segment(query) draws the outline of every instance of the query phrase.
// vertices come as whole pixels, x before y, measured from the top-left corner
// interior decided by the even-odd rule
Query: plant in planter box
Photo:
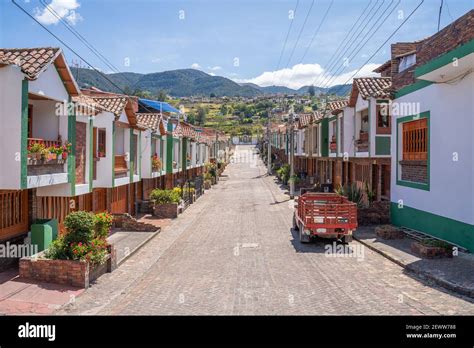
[[[162,164],[160,158],[155,154],[152,158],[152,169],[153,171],[157,171],[161,170]]]
[[[51,259],[74,260],[85,261],[95,266],[106,262],[109,254],[108,248],[108,244],[105,238],[108,233],[108,229],[111,224],[111,216],[107,214],[96,217],[93,213],[82,211],[77,211],[69,214],[65,219],[64,224],[67,230],[67,233],[53,242],[45,254],[46,257]]]
[[[35,160],[39,160],[41,159],[41,155],[44,149],[45,149],[45,145],[43,143],[39,142],[37,142],[30,144],[28,147],[28,156],[33,159]]]
[[[99,213],[95,215],[95,226],[94,224],[96,238],[104,238],[108,237],[109,234],[112,226],[113,221],[113,217],[112,215],[107,213],[108,212],[102,212],[104,213]]]
[[[180,192],[180,188],[176,188],[172,190],[168,190],[156,189],[151,192],[150,197],[154,204],[154,215],[163,218],[173,218],[177,217],[178,209],[178,205],[181,200]]]
[[[66,142],[62,147],[63,151],[62,153],[62,157],[64,160],[67,159],[68,155],[72,152],[72,144],[70,142]]]

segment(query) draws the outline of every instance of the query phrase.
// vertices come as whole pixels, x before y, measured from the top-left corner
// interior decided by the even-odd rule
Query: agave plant
[[[354,183],[351,183],[353,184],[347,186],[344,190],[345,191],[345,195],[348,199],[350,201],[356,203],[358,207],[362,206],[362,202],[363,194],[361,189]]]
[[[365,182],[365,189],[369,205],[372,204],[372,203],[375,199],[376,194],[375,190],[372,190],[369,186],[367,182]]]

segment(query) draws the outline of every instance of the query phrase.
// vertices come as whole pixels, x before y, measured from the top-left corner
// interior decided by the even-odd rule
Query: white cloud
[[[208,72],[208,74],[212,76],[216,76],[216,74],[212,72]]]
[[[202,67],[197,63],[193,63],[191,66],[192,69],[199,69]]]
[[[208,67],[209,70],[215,71],[222,70],[222,67],[220,66],[215,66],[213,67]]]
[[[150,61],[153,63],[158,63],[162,60],[159,58],[154,58]]]
[[[45,25],[57,24],[60,20],[60,18],[68,21],[70,25],[75,25],[79,21],[83,20],[83,18],[78,12],[74,11],[81,6],[76,0],[52,0],[50,4],[45,8],[35,8],[35,18],[41,23]]]
[[[314,83],[319,86],[325,86],[328,82],[330,87],[331,86],[344,83],[355,73],[357,69],[340,75],[334,76],[329,73],[325,75],[325,70],[318,64],[297,64],[292,67],[269,72],[265,72],[256,77],[248,79],[235,79],[236,82],[240,83],[247,82],[254,83],[260,86],[270,86],[272,85],[283,86],[295,89],[310,85]],[[380,65],[371,63],[364,66],[354,77],[365,76],[377,76],[378,74],[371,72]],[[353,81],[351,80],[346,83],[350,83]]]

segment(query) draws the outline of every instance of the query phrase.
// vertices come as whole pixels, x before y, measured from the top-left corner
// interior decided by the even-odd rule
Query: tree
[[[304,112],[304,106],[301,104],[298,104],[294,105],[294,110],[296,113],[300,113]]]
[[[216,97],[215,93],[210,93],[210,98],[215,98]]]
[[[158,93],[157,98],[157,100],[165,102],[167,98],[167,94],[164,90],[160,90]]]
[[[315,89],[313,85],[311,85],[310,87],[309,85],[308,92],[311,97],[315,96]]]
[[[194,125],[196,124],[196,114],[193,112],[191,112],[187,114],[187,122]]]
[[[318,107],[316,103],[311,106],[313,111],[317,111],[318,109]]]
[[[200,105],[199,105],[197,109],[196,122],[198,125],[203,126],[205,123],[207,115],[209,111],[207,107]]]

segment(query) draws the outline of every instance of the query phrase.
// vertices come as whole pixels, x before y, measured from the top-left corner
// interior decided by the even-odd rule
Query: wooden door
[[[118,214],[123,213],[127,213],[128,211],[127,205],[128,203],[128,185],[125,185],[113,188],[112,187],[111,208],[111,213],[115,213]]]
[[[86,135],[87,127],[86,123],[80,122],[76,122],[76,169],[75,167],[76,173],[76,183],[81,184],[85,184],[86,172],[86,140],[87,136]]]
[[[95,188],[93,192],[93,200],[94,212],[96,213],[103,212],[107,211],[107,189],[103,188]]]
[[[5,240],[24,234],[28,232],[28,190],[22,190],[20,191],[0,191],[0,240]]]

